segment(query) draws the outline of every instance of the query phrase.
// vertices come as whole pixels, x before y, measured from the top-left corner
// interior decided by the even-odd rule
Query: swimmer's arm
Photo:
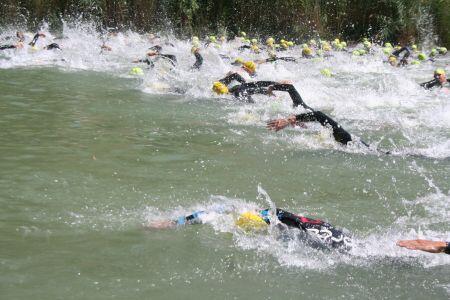
[[[426,89],[430,89],[438,85],[439,83],[439,81],[435,79],[429,81],[428,82],[422,83],[421,82],[420,86]]]
[[[173,228],[179,226],[189,225],[196,224],[200,224],[201,222],[199,215],[203,214],[205,212],[203,211],[197,211],[199,212],[194,212],[193,214],[186,216],[182,216],[180,217],[176,220],[170,220],[156,221],[148,223],[145,227],[149,228],[160,229],[164,229]]]
[[[234,80],[235,80],[241,83],[245,83],[246,82],[244,78],[240,75],[237,73],[234,73],[227,75],[225,78],[218,80],[222,83],[226,85],[228,85]]]
[[[268,130],[277,131],[281,130],[290,125],[293,127],[297,125],[300,125],[301,127],[305,127],[303,123],[299,121],[297,121],[297,116],[294,115],[289,117],[285,119],[282,118],[280,119],[271,120],[267,123],[266,127]]]
[[[418,240],[401,240],[397,241],[397,246],[403,247],[408,249],[411,250],[418,250],[427,252],[432,253],[443,253],[450,254],[450,247],[449,243],[442,241],[435,241],[416,239]]]
[[[29,45],[34,46],[35,46],[36,42],[38,41],[39,37],[46,37],[46,35],[42,33],[36,33],[34,37],[33,36],[33,40],[29,43]]]
[[[201,65],[202,67],[203,62],[203,58],[199,52],[198,49],[194,52],[194,53],[196,60],[192,68],[193,69],[200,69]]]

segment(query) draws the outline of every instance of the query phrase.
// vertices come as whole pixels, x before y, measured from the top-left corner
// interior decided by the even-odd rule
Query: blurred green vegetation
[[[381,0],[377,1],[357,0],[194,0],[49,0],[31,0],[23,1],[3,0],[0,6],[1,26],[10,25],[36,30],[43,21],[47,21],[54,30],[61,26],[61,19],[77,19],[94,21],[101,28],[131,29],[142,32],[158,32],[170,30],[178,36],[204,35],[211,34],[232,36],[243,30],[253,36],[274,36],[302,40],[309,38],[342,38],[348,40],[359,40],[363,37],[368,37],[378,41],[387,41],[404,43],[413,41],[420,42],[425,38],[424,33],[434,32],[442,45],[450,46],[450,0]]]

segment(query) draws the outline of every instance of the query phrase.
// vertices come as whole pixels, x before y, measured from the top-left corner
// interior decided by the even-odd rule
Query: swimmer
[[[408,47],[403,47],[399,49],[392,52],[392,53],[389,57],[388,62],[393,66],[398,66],[396,67],[405,66],[408,64],[408,60],[407,60],[411,53]],[[399,57],[402,52],[406,52],[405,53],[399,63],[397,61]]]
[[[239,99],[244,100],[250,103],[254,103],[254,101],[251,97],[251,95],[258,94],[264,94],[269,95],[267,87],[277,84],[277,82],[269,81],[261,81],[251,82],[247,83],[245,79],[239,74],[230,72],[226,77],[215,82],[214,83],[212,88],[215,93],[219,95],[230,94]],[[230,88],[227,87],[234,81],[241,83]]]
[[[352,139],[351,135],[345,130],[335,121],[322,112],[313,110],[309,112],[291,116],[285,119],[281,119],[271,120],[267,123],[267,128],[270,130],[278,131],[283,129],[289,125],[293,127],[297,125],[306,129],[305,122],[318,122],[325,127],[330,126],[332,129],[333,136],[336,141],[344,145],[346,145],[353,140]],[[368,147],[366,143],[362,142],[362,143]]]
[[[193,47],[191,50],[191,51],[194,55],[196,59],[196,60],[194,64],[191,68],[191,70],[199,70],[203,63],[203,58],[200,53],[200,49],[197,47]]]
[[[154,57],[154,59],[150,60],[149,58],[137,60],[133,61],[133,63],[138,63],[142,62],[152,67],[154,67],[154,62],[159,61],[157,60],[162,59],[166,60],[171,63],[172,66],[175,67],[177,63],[177,60],[175,55],[165,54],[161,53],[162,47],[158,45],[157,45],[147,49],[150,50],[147,54],[148,57]]]
[[[25,39],[23,32],[17,31],[16,34],[17,39],[18,37],[18,41],[16,44],[10,45],[4,45],[0,46],[0,50],[15,49],[19,49],[23,48],[23,44]]]
[[[432,89],[432,88],[437,86],[439,87],[443,87],[450,84],[450,79],[448,79],[446,78],[446,74],[444,69],[438,68],[440,69],[436,69],[434,73],[434,79],[430,81],[420,84],[420,86],[426,89]]]
[[[342,230],[336,228],[332,225],[319,219],[313,219],[302,216],[296,215],[290,212],[277,208],[275,214],[276,220],[271,219],[271,215],[269,209],[265,209],[256,211],[248,211],[241,214],[236,218],[235,223],[237,227],[247,232],[260,232],[266,230],[269,224],[274,223],[278,223],[277,228],[282,231],[295,228],[300,230],[300,237],[308,242],[313,246],[349,249],[352,244],[352,240],[350,236]],[[202,224],[204,219],[206,219],[213,214],[232,214],[236,212],[234,207],[222,207],[211,211],[198,211],[186,216],[182,216],[174,220],[167,220],[148,223],[145,227],[149,229],[161,229],[176,228],[182,226],[196,224]]]
[[[29,44],[30,46],[34,47],[40,37],[44,38],[47,36],[43,33],[38,33],[40,32],[36,33],[32,40]]]
[[[416,240],[401,240],[397,241],[397,246],[406,248],[410,250],[418,250],[431,253],[443,253],[450,254],[450,242],[438,241],[424,240],[418,239]]]
[[[50,44],[44,47],[43,49],[48,50],[53,50],[55,49],[62,50],[58,44],[57,43],[54,43]]]

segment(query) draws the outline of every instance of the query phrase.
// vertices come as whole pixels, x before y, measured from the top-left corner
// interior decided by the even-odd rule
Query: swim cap
[[[439,47],[438,50],[440,54],[446,54],[447,52],[447,48],[445,47]]]
[[[392,55],[388,58],[389,63],[395,63],[397,60],[396,56]]]
[[[238,59],[237,57],[233,63],[233,65],[241,65],[245,62],[244,61],[243,59],[238,57]]]
[[[384,48],[383,49],[383,53],[387,55],[391,54],[392,50],[392,48],[386,47]]]
[[[329,44],[324,44],[323,46],[323,50],[329,52],[327,51],[331,51],[332,50]]]
[[[193,35],[192,40],[194,43],[195,41],[198,42],[199,40],[200,39],[196,36],[194,36]]]
[[[385,45],[386,48],[392,48],[392,44],[388,42],[386,42]]]
[[[439,68],[434,71],[434,75],[439,75],[437,76],[444,75],[446,74],[444,69],[440,68]]]
[[[430,57],[433,57],[437,55],[438,53],[437,49],[433,48],[430,53]]]
[[[252,73],[254,73],[256,70],[256,64],[252,61],[248,61],[244,63],[243,62],[243,67]]]
[[[291,47],[295,45],[294,44],[292,41],[288,41],[287,44],[290,48]]]
[[[352,53],[352,55],[356,56],[360,56],[360,54],[359,50],[354,50]]]
[[[257,39],[253,38],[255,39],[251,39],[251,43],[253,44],[257,44],[258,40],[257,42]]]
[[[367,53],[366,50],[362,49],[358,50],[360,54],[361,55],[365,55]]]
[[[411,49],[415,51],[416,49],[417,51],[417,44],[416,46],[415,44],[411,46]]]
[[[142,75],[144,74],[143,70],[139,67],[133,67],[130,71],[130,73],[129,71],[130,75]]]
[[[332,75],[332,73],[329,69],[325,68],[321,70],[320,69],[320,73],[325,76],[327,77],[331,77]]]
[[[312,54],[312,49],[307,47],[308,48],[304,48],[302,51],[302,55],[306,57],[309,56],[313,55]]]
[[[347,43],[344,41],[343,41],[339,44],[343,47],[341,48],[346,48],[347,47]]]
[[[212,90],[216,93],[220,95],[229,93],[228,92],[228,89],[226,85],[221,82],[217,81],[213,83],[213,85]]]
[[[191,49],[191,53],[195,53],[198,49],[199,51],[199,48],[195,46],[194,45]]]
[[[285,49],[289,48],[288,47],[288,46],[287,42],[283,42],[282,44],[281,42],[281,46]]]
[[[246,33],[242,31],[243,32],[240,32],[241,37],[246,37]]]
[[[363,44],[365,48],[369,49],[371,47],[371,43],[368,41],[364,41]]]
[[[280,43],[285,43],[286,42],[283,38],[282,40],[281,38]]]
[[[210,36],[209,39],[210,42],[215,43],[216,41],[216,37],[214,36]]]
[[[421,63],[417,60],[413,60],[409,63],[412,65],[418,65]]]
[[[337,37],[334,41],[334,44],[339,44],[340,42],[340,41]]]
[[[255,44],[254,43],[251,47],[251,50],[255,52],[255,53],[259,53],[259,47]]]
[[[427,59],[426,55],[423,53],[419,53],[418,58],[420,61],[423,61]]]
[[[237,226],[245,231],[249,231],[260,230],[267,228],[268,224],[265,222],[263,218],[255,213],[249,212],[245,212],[239,216],[235,223]]]
[[[275,40],[271,37],[270,37],[266,40],[266,44],[270,45],[274,44]]]
[[[221,36],[220,39],[221,42],[226,42],[226,37],[225,36]]]
[[[199,41],[193,41],[192,45],[194,46],[192,47],[199,47],[200,45]]]

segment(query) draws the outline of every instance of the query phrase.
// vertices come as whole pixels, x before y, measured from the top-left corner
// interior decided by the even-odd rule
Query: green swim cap
[[[420,65],[420,61],[417,60],[413,60],[409,63],[412,65]]]
[[[439,47],[438,50],[440,54],[446,54],[447,52],[447,48],[445,47]]]
[[[383,53],[387,55],[390,55],[392,51],[392,48],[385,47],[384,49],[383,47]]]
[[[242,31],[240,33],[241,38],[242,37],[246,37],[246,33]]]
[[[418,58],[420,61],[423,61],[427,59],[427,56],[423,53],[419,53]]]
[[[416,51],[414,50],[417,50],[417,45],[413,44],[415,45],[412,45],[411,49],[412,47],[412,50]]]
[[[387,48],[392,48],[392,44],[388,42],[387,42],[383,45]]]
[[[291,41],[288,41],[287,44],[289,47],[293,47],[294,45],[295,44]]]
[[[360,56],[361,55],[359,51],[360,50],[354,50],[352,53],[352,55],[356,56]]]
[[[132,75],[142,75],[144,74],[143,70],[139,67],[134,67],[130,70],[129,74]]]
[[[363,44],[365,48],[369,49],[370,48],[372,44],[368,41],[364,41]]]
[[[360,55],[365,55],[367,53],[366,50],[362,49],[359,50]]]
[[[320,72],[321,74],[327,77],[331,77],[332,76],[332,72],[327,68],[323,68],[325,69],[321,69]]]
[[[253,38],[252,40],[251,38],[251,43],[253,44],[257,44],[258,40],[257,42],[257,39]]]
[[[341,48],[346,48],[347,47],[347,43],[344,41],[343,41],[339,44],[343,47]]]
[[[430,57],[433,57],[437,55],[438,54],[438,50],[435,48],[433,48],[430,53]]]

